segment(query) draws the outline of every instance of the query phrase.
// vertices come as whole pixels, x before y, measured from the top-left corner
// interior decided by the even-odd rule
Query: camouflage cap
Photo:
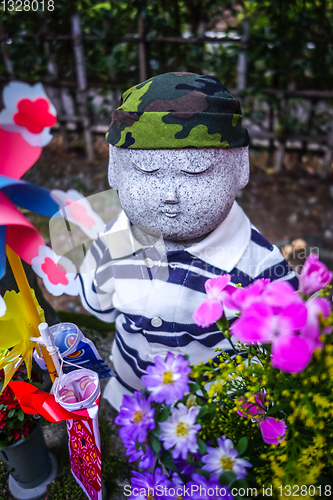
[[[235,148],[249,145],[249,136],[247,130],[241,126],[242,113],[239,101],[234,98],[217,78],[207,75],[199,75],[192,73],[180,72],[159,75],[129,89],[123,94],[121,107],[113,111],[111,124],[106,137],[109,143],[120,148],[145,149],[222,148]]]

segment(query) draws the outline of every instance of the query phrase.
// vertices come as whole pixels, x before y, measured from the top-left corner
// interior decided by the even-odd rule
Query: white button
[[[144,259],[144,261],[145,265],[149,268],[153,268],[154,267],[154,263],[152,259],[151,258],[148,258]]]
[[[161,318],[157,317],[154,317],[151,321],[152,326],[156,327],[160,327],[162,325],[162,321]]]

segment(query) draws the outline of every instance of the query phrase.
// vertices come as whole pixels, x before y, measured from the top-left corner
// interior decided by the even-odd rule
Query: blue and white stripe
[[[193,311],[205,300],[204,282],[208,279],[229,272],[233,283],[247,286],[255,279],[264,277],[273,280],[289,280],[296,288],[297,278],[277,248],[269,243],[251,224],[236,202],[229,215],[221,225],[201,242],[181,251],[165,252],[163,243],[160,239],[153,247],[145,248],[134,240],[128,219],[123,212],[107,226],[106,231],[93,244],[80,270],[79,281],[83,305],[90,312],[106,322],[116,321],[116,335],[112,350],[112,358],[117,377],[111,379],[106,388],[104,395],[115,408],[119,409],[123,395],[143,387],[140,378],[157,355],[164,357],[168,351],[189,356],[192,365],[215,357],[216,347],[233,353],[229,342],[214,325],[208,328],[197,327],[192,320]],[[234,319],[234,311],[227,311],[228,320]]]

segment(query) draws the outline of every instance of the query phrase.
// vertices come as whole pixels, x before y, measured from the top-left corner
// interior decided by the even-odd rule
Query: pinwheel
[[[20,291],[25,310],[24,316],[30,323],[35,336],[39,335],[38,327],[41,319],[28,283],[20,258],[30,263],[34,257],[38,255],[39,247],[45,245],[44,241],[38,232],[17,208],[14,204],[43,215],[51,216],[59,210],[58,206],[52,199],[47,189],[25,182],[19,178],[35,163],[39,157],[43,147],[51,140],[50,129],[56,122],[56,110],[47,97],[41,83],[31,86],[21,82],[12,82],[4,89],[3,96],[4,108],[0,114],[0,273],[0,278],[5,274],[5,252],[6,252],[18,286]],[[11,344],[11,351],[1,345],[0,350],[1,363],[6,364],[7,379],[13,374],[22,361],[26,361],[28,371],[31,360],[31,341],[24,337],[16,344]],[[46,350],[42,349],[51,377],[55,378],[55,369],[52,361]],[[1,313],[5,312],[3,301],[0,302]],[[20,299],[15,299],[18,304]]]
[[[15,204],[39,214],[49,216],[53,216],[59,209],[58,205],[54,202],[50,195],[50,191],[42,187],[31,184],[20,179],[39,157],[43,147],[51,140],[50,127],[56,123],[56,110],[47,97],[41,83],[33,86],[20,82],[12,82],[4,89],[3,96],[5,107],[0,114],[0,148],[1,152],[0,161],[0,278],[5,274],[5,247],[6,243],[19,256],[28,263],[37,255],[39,246],[45,244],[38,232],[17,208]]]
[[[1,331],[0,342],[0,370],[3,369],[5,376],[2,389],[3,391],[18,368],[24,362],[27,370],[27,374],[29,378],[31,373],[32,355],[34,344],[30,340],[34,333],[28,313],[25,302],[21,294],[12,290],[5,293],[4,299],[6,306],[6,312],[0,319],[0,327]],[[33,291],[33,299],[41,322],[45,321],[44,312],[37,302]]]

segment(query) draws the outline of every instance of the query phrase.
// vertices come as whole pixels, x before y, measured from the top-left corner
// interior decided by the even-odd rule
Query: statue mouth
[[[170,218],[174,218],[181,212],[177,211],[172,211],[164,209],[163,211],[162,209],[162,213],[168,217]]]

